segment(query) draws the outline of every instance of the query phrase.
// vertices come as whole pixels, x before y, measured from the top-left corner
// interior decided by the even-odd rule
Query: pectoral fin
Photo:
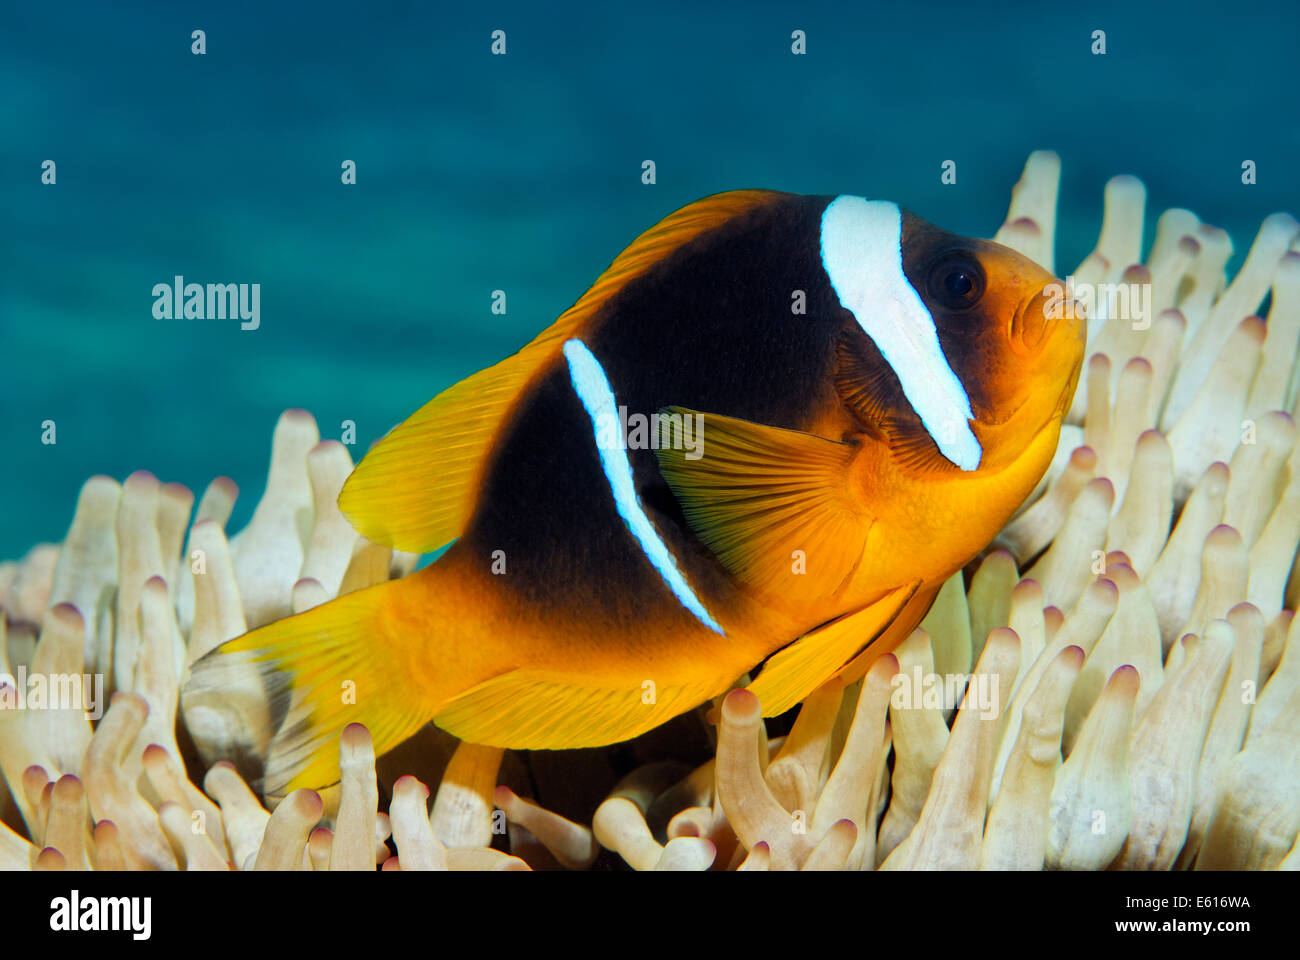
[[[859,563],[872,521],[850,494],[848,469],[857,447],[798,431],[782,429],[713,414],[704,414],[702,443],[691,460],[687,450],[662,448],[656,451],[663,476],[675,494],[691,529],[737,579],[764,593],[795,589],[821,597],[834,593]],[[668,413],[695,416],[694,411],[670,407]]]

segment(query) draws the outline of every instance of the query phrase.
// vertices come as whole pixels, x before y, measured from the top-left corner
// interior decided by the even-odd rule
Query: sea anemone
[[[232,683],[219,709],[180,694],[195,659],[248,629],[413,569],[418,559],[364,541],[339,513],[335,499],[353,464],[346,446],[321,439],[310,414],[288,410],[275,428],[267,488],[247,528],[228,540],[224,529],[238,491],[228,478],[214,480],[194,511],[191,492],[143,473],[86,482],[63,544],[37,546],[20,562],[0,565],[0,707],[0,741],[0,866],[9,869],[516,869],[629,865],[635,869],[1300,869],[1300,627],[1292,619],[1300,593],[1300,455],[1295,429],[1300,302],[1300,227],[1286,214],[1266,219],[1240,271],[1227,283],[1230,237],[1183,209],[1164,212],[1145,263],[1141,255],[1146,189],[1126,175],[1107,184],[1102,234],[1061,300],[1090,298],[1088,362],[1053,465],[1033,496],[981,557],[948,581],[922,625],[892,653],[858,663],[807,698],[790,722],[763,720],[757,698],[740,688],[632,743],[597,750],[528,754],[457,742],[432,726],[376,763],[368,731],[356,723],[342,731],[336,787],[258,798],[238,770],[267,747],[273,719],[257,676]],[[1052,271],[1059,159],[1043,151],[1030,156],[998,238]],[[79,706],[52,710],[55,677]]]

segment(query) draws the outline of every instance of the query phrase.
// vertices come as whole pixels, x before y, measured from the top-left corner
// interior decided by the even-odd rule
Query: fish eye
[[[978,264],[968,255],[960,253],[941,255],[930,268],[928,286],[931,297],[944,307],[954,310],[968,309],[979,301],[984,291],[984,275]]]

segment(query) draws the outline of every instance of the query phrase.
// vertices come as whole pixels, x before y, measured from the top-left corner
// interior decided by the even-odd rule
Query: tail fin
[[[394,599],[409,583],[400,579],[351,593],[297,615],[264,626],[227,642],[195,663],[185,693],[187,703],[201,702],[211,709],[219,705],[232,680],[252,668],[259,673],[269,698],[271,722],[280,724],[270,742],[262,780],[263,793],[280,796],[302,787],[319,789],[339,781],[339,738],[344,726],[357,721],[368,728],[378,755],[406,739],[432,718],[439,704],[432,699],[423,652],[429,640],[393,614],[399,608]]]

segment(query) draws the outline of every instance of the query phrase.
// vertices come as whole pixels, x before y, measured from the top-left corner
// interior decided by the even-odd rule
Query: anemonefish
[[[437,561],[411,576],[350,594],[233,639],[195,665],[187,691],[220,692],[224,665],[253,663],[272,695],[278,727],[264,759],[263,788],[270,794],[336,782],[340,730],[364,722],[382,753],[430,722],[469,742],[521,749],[577,748],[625,741],[725,691],[748,673],[765,715],[779,715],[837,674],[849,680],[907,636],[927,611],[940,585],[985,547],[1036,485],[1051,462],[1082,364],[1085,322],[1046,309],[1055,277],[1001,244],[946,233],[886,201],[749,190],[717,194],[674,212],[626,248],[577,303],[517,354],[445,390],[390,433],[360,463],[342,489],[339,506],[366,539],[407,551],[428,552],[455,541]]]

